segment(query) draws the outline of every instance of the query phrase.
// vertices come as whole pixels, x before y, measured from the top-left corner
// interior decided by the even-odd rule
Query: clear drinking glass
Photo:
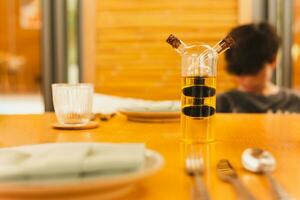
[[[93,98],[93,84],[79,83],[81,84],[52,84],[52,88],[53,102],[56,115],[58,122],[62,124],[84,124],[90,121],[91,116],[92,112]]]
[[[181,122],[183,137],[183,141],[190,143],[204,143],[212,141],[215,139],[214,132],[214,123],[216,108],[216,82],[217,62],[218,54],[214,49],[207,45],[196,44],[186,47],[184,54],[182,54],[182,71],[181,75],[182,77],[181,112],[182,110],[181,118]]]

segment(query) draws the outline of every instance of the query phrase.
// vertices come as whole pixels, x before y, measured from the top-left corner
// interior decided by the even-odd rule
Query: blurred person
[[[287,112],[292,113],[296,112],[300,114],[300,95],[293,90],[281,88],[275,85],[271,81],[273,72],[276,67],[276,59],[279,46],[280,40],[273,27],[267,23],[260,23],[258,24],[252,24],[242,25],[235,28],[229,33],[235,40],[235,45],[225,53],[225,57],[227,64],[226,70],[235,77],[237,84],[237,88],[219,95],[217,97],[217,112],[230,113],[264,113],[268,112],[277,113]]]

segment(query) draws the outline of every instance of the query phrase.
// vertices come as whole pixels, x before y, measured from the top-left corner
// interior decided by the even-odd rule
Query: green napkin
[[[143,144],[124,144],[120,143],[116,144],[108,143],[53,143],[49,144],[45,144],[25,146],[5,148],[0,148],[0,180],[25,178],[44,177],[50,177],[64,175],[70,175],[74,176],[85,174],[91,174],[96,173],[102,175],[107,175],[137,170],[143,166],[145,155],[145,148]]]

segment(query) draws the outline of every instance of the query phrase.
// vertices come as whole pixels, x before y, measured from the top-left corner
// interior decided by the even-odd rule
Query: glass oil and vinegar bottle
[[[234,44],[233,38],[229,35],[212,47],[204,44],[197,44],[187,45],[183,42],[173,35],[170,35],[166,41],[182,56],[181,73],[182,84],[181,93],[181,116],[182,138],[183,141],[189,143],[207,143],[215,140],[214,127],[216,108],[216,83],[217,65],[218,55],[224,52]]]

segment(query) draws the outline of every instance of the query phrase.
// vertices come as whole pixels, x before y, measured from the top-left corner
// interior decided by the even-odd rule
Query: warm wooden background
[[[118,0],[102,1],[98,0],[96,4],[96,55],[94,79],[96,91],[101,93],[150,99],[177,99],[180,95],[180,57],[176,53],[165,41],[170,33],[175,34],[187,43],[198,41],[210,44],[213,44],[224,37],[227,32],[234,26],[238,24],[239,0],[176,0],[153,0],[149,1],[143,0]],[[219,92],[226,90],[234,86],[234,82],[224,71],[224,62],[222,57],[219,62],[218,81],[217,86]]]
[[[167,0],[153,0],[149,1],[141,0],[115,0],[105,1],[95,0],[96,6],[90,8],[90,16],[93,8],[96,10],[95,24],[87,24],[91,28],[96,27],[95,57],[84,56],[91,61],[95,62],[95,71],[93,65],[88,66],[91,72],[87,74],[90,80],[94,80],[97,92],[101,92],[115,95],[137,97],[149,99],[171,99],[178,98],[180,93],[180,57],[164,42],[169,33],[173,33],[187,42],[200,41],[211,44],[215,43],[227,33],[230,28],[238,24],[238,20],[247,10],[240,8],[240,4],[247,0],[179,0],[175,1]],[[13,93],[34,92],[39,90],[40,64],[40,30],[23,30],[19,24],[19,0],[0,0],[0,22],[1,26],[0,37],[0,93]],[[8,68],[1,61],[7,54],[25,57],[26,64],[8,78]],[[224,72],[224,61],[220,58],[218,78],[218,92],[223,91],[234,86],[232,79]],[[299,18],[300,0],[295,0],[294,41],[300,48]],[[294,88],[300,89],[300,59],[298,51],[298,57],[295,57],[293,78]],[[11,50],[9,44],[15,35],[15,49]],[[7,9],[10,2],[15,2],[13,12]],[[89,56],[94,49],[89,47]],[[11,25],[16,32],[11,33]]]
[[[20,0],[0,0],[0,22],[1,26],[0,33],[0,94],[7,93],[26,93],[37,92],[39,91],[40,67],[40,29],[22,29],[20,25]],[[24,65],[20,66],[17,70],[13,70],[7,62],[10,58],[15,56],[25,59]]]
[[[299,91],[300,91],[300,11],[300,0],[295,0],[293,10],[294,8],[294,29],[293,27],[294,33],[294,45],[293,70],[293,87]]]

